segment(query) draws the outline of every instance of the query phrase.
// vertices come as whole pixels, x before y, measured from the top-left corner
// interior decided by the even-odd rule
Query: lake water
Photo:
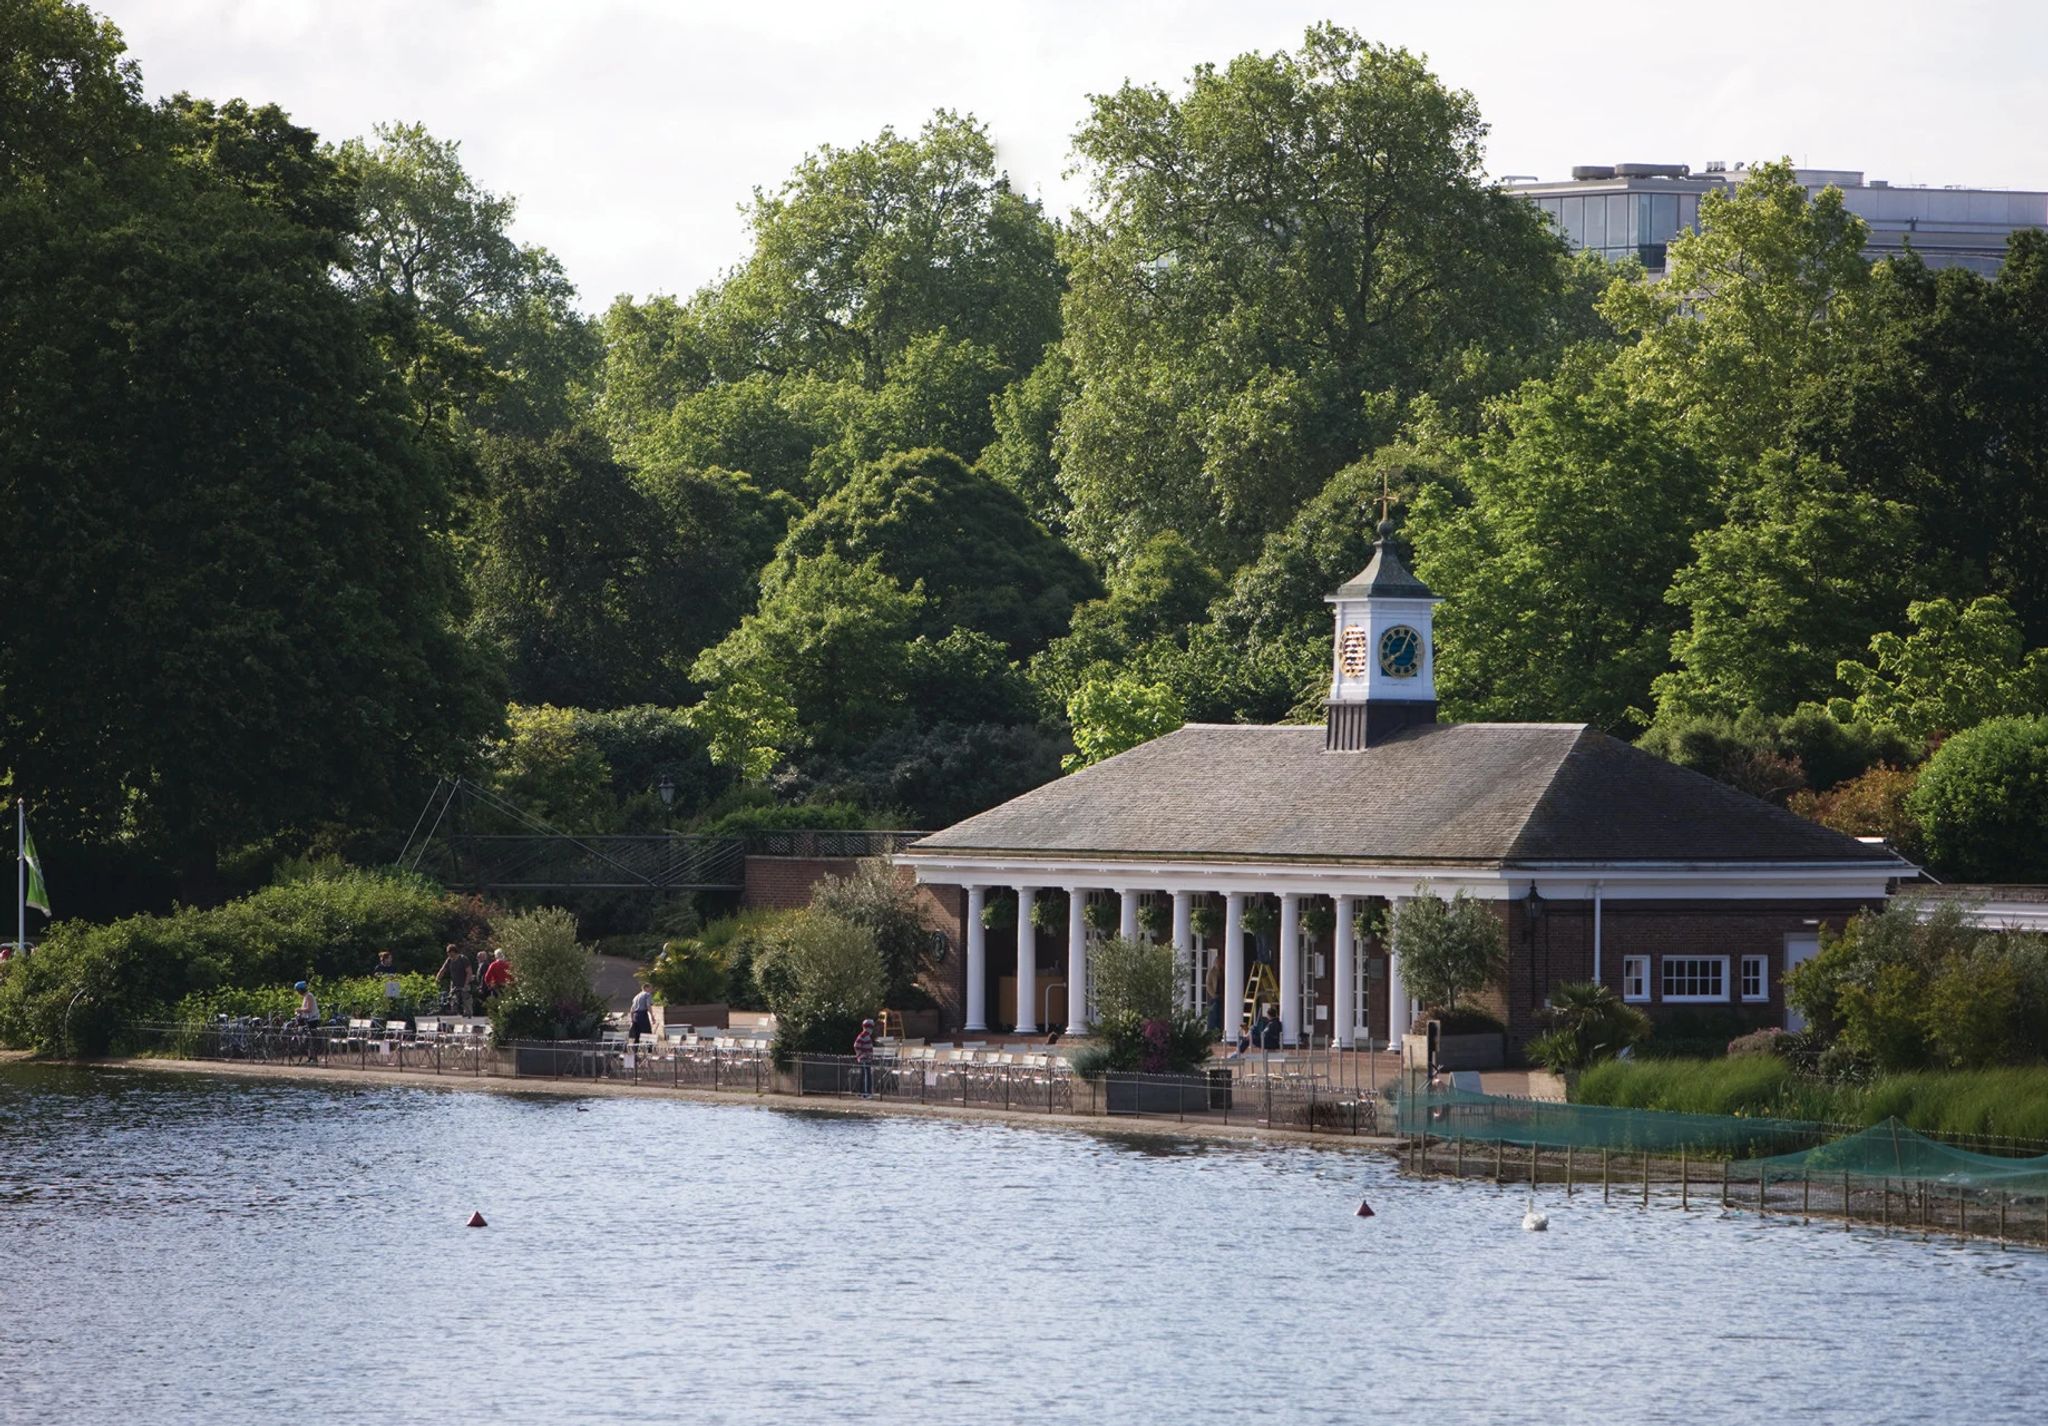
[[[1548,1234],[1520,1231],[1525,1192],[1402,1177],[1383,1154],[659,1100],[336,1086],[20,1066],[0,1067],[0,1421],[905,1422],[1415,1421],[1670,1422],[2039,1422],[2048,1406],[2048,1256],[1666,1207],[1641,1211],[1547,1188]]]

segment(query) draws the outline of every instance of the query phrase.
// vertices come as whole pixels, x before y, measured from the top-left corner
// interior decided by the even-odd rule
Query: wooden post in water
[[[1998,1211],[1998,1235],[2000,1246],[2005,1247],[2007,1235],[2006,1221],[2008,1193],[2001,1192]]]
[[[1849,1231],[1852,1225],[1851,1210],[1851,1189],[1849,1173],[1845,1170],[1843,1176],[1842,1210],[1845,1231]]]
[[[1610,1202],[1610,1150],[1603,1146],[1601,1160],[1601,1176],[1603,1199],[1603,1204]]]
[[[1651,1157],[1647,1151],[1643,1154],[1643,1174],[1641,1206],[1646,1209],[1649,1201]]]
[[[1572,1197],[1574,1176],[1574,1146],[1567,1144],[1565,1160],[1565,1181],[1566,1195],[1568,1200]]]
[[[1959,1229],[1962,1238],[1967,1241],[1970,1235],[1967,1220],[1967,1206],[1963,1187],[1958,1185],[1956,1191],[1956,1198],[1958,1210]]]
[[[1802,1173],[1802,1223],[1810,1223],[1810,1176]]]
[[[1455,1140],[1455,1176],[1462,1179],[1464,1153],[1462,1135]]]
[[[1729,1183],[1730,1169],[1730,1161],[1723,1157],[1722,1164],[1721,1187],[1721,1206],[1724,1211],[1730,1207],[1730,1189]]]
[[[1682,1145],[1680,1153],[1681,1183],[1681,1211],[1689,1211],[1689,1170],[1687,1152]]]
[[[1883,1180],[1882,1191],[1881,1225],[1884,1235],[1888,1237],[1889,1231],[1889,1181],[1888,1177]]]
[[[1497,1187],[1503,1183],[1503,1166],[1504,1142],[1497,1138],[1494,1169],[1494,1181]]]

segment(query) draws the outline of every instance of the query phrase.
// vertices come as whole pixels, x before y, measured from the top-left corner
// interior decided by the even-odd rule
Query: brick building
[[[1384,1043],[1417,1013],[1382,929],[1421,890],[1485,900],[1504,923],[1509,969],[1491,1004],[1517,1043],[1535,1031],[1551,988],[1564,981],[1595,979],[1657,1018],[1704,1009],[1734,1011],[1756,1023],[1786,1023],[1783,973],[1817,948],[1820,930],[1882,900],[1915,869],[1888,849],[1849,838],[1578,724],[1441,724],[1435,717],[1433,595],[1406,569],[1383,520],[1372,563],[1335,593],[1330,693],[1322,726],[1190,725],[919,840],[898,858],[935,892],[962,945],[954,986],[964,1030],[1085,1030],[1088,946],[1103,934],[1158,934],[1183,952],[1189,1006],[1220,1000],[1233,1021],[1247,998],[1278,1000],[1287,1042]]]

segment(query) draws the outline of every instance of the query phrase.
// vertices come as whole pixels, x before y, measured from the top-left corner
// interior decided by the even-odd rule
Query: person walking
[[[512,970],[503,948],[496,948],[492,953],[492,959],[484,971],[483,986],[494,1000],[512,983]]]
[[[382,980],[384,997],[388,1003],[390,1011],[395,1012],[397,1004],[403,994],[399,971],[395,964],[392,952],[388,948],[379,951],[373,974]]]
[[[465,1016],[471,1014],[470,989],[470,962],[453,943],[447,945],[444,962],[436,977],[437,984],[441,986],[441,991],[444,1011]]]
[[[319,1006],[317,997],[308,982],[302,980],[295,983],[294,989],[300,994],[299,1006],[292,1025],[305,1036],[306,1063],[318,1063],[318,1042],[314,1035],[319,1022]]]
[[[485,975],[489,962],[489,951],[485,948],[479,947],[476,952],[471,977],[471,983],[478,1013],[485,1013],[484,1008],[489,995],[489,989],[485,982]]]
[[[651,991],[643,985],[630,1003],[629,1039],[636,1045],[643,1035],[652,1036],[653,1030],[651,1019],[652,1001]]]
[[[873,1097],[874,1020],[864,1019],[853,1045],[859,1096],[864,1099]]]

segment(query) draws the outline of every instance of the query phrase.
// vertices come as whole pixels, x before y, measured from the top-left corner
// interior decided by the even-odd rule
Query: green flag
[[[26,865],[26,893],[24,899],[26,904],[39,910],[47,917],[51,915],[49,900],[38,856],[32,838],[28,832],[24,820],[22,827],[21,856]]]

